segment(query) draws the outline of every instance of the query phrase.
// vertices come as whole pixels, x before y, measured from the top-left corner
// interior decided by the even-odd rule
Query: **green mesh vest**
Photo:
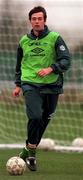
[[[55,45],[57,39],[59,35],[58,33],[54,32],[49,32],[49,34],[43,38],[42,39],[38,39],[34,40],[30,38],[26,35],[24,35],[20,41],[20,45],[23,50],[23,56],[21,64],[21,80],[24,81],[30,82],[32,83],[47,84],[51,83],[56,82],[56,81],[58,77],[59,76],[52,72],[51,74],[44,76],[46,77],[41,77],[36,73],[43,68],[47,68],[48,67],[52,64],[56,62],[56,58]]]

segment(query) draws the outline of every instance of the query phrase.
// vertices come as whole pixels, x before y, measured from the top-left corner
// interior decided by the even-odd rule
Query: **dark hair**
[[[30,10],[29,15],[29,20],[31,20],[31,18],[32,14],[40,12],[42,12],[44,16],[44,20],[45,22],[47,17],[46,10],[41,6],[38,6],[34,7],[34,8]]]

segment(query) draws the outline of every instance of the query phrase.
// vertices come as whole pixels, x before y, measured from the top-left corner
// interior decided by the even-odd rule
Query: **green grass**
[[[9,158],[13,156],[16,156],[20,151],[20,149],[13,149],[11,150],[7,149],[3,149],[1,150],[0,151],[0,180],[11,180],[15,179],[16,180],[82,180],[83,178],[83,154],[73,153],[57,153],[53,151],[42,151],[38,150],[37,157],[37,170],[36,172],[32,172],[27,169],[22,176],[13,176],[9,175],[7,171],[6,170],[6,163]]]

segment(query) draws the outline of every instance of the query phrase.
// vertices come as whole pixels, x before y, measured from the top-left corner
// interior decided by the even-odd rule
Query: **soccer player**
[[[59,94],[63,93],[63,76],[65,71],[69,69],[70,63],[70,55],[67,46],[62,38],[59,34],[58,32],[54,32],[49,30],[47,25],[46,24],[47,15],[46,11],[43,7],[39,6],[37,6],[30,10],[29,14],[29,18],[32,28],[32,29],[29,34],[25,34],[20,40],[17,51],[17,58],[15,76],[15,82],[16,86],[14,90],[13,91],[13,96],[15,97],[19,95],[21,90],[22,89],[25,101],[26,109],[26,113],[28,117],[27,130],[27,138],[25,144],[26,144],[19,156],[25,160],[27,165],[30,170],[34,171],[37,169],[36,162],[36,150],[39,143],[43,135],[48,124],[51,119],[54,112],[55,112],[59,96]]]

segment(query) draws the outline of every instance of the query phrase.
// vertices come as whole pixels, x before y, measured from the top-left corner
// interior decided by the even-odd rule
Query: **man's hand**
[[[51,67],[47,67],[49,68],[40,69],[42,70],[38,71],[38,75],[43,77],[51,73],[53,70]]]
[[[20,87],[16,86],[16,87],[13,91],[13,97],[15,97],[19,96],[21,89]]]

